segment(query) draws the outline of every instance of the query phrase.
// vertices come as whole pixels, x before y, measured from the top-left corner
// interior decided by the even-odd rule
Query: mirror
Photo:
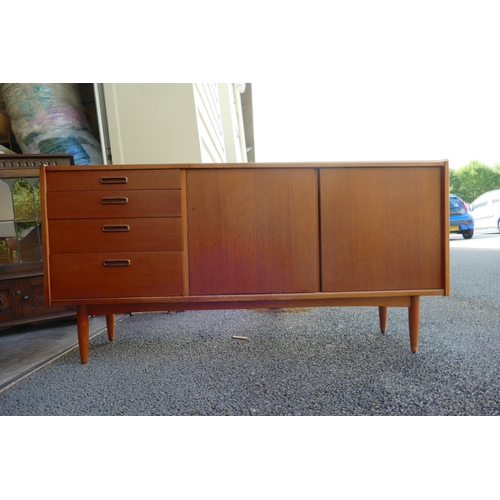
[[[30,178],[8,178],[0,180],[0,265],[39,261],[42,261],[41,240],[41,227],[40,223],[41,213],[39,177]]]

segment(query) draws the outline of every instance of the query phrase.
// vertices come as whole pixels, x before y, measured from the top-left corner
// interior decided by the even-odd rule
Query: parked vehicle
[[[471,205],[471,211],[473,211],[473,215],[475,222],[475,227],[478,229],[497,229],[500,233],[500,189],[489,191],[479,196]]]
[[[475,219],[469,211],[468,206],[461,198],[454,194],[450,194],[450,233],[461,234],[465,240],[473,237],[475,224]]]

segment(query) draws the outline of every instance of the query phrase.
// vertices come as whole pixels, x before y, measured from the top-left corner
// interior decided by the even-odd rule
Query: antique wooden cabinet
[[[41,217],[39,185],[39,165],[70,165],[74,164],[72,155],[14,155],[0,154],[0,329],[28,323],[62,318],[76,315],[75,307],[55,306],[49,307],[45,305],[41,239]]]
[[[114,313],[167,310],[317,306],[378,306],[381,331],[386,329],[387,307],[408,307],[411,351],[418,351],[420,295],[449,295],[448,190],[448,161],[419,162],[293,163],[125,165],[73,167],[41,166],[46,305],[76,305],[81,362],[88,361],[88,315],[106,314],[110,341],[114,338]]]

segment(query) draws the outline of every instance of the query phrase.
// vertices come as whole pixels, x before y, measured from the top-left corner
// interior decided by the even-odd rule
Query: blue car
[[[461,234],[465,240],[473,237],[474,231],[474,219],[470,212],[467,204],[459,197],[453,194],[450,194],[450,233]]]

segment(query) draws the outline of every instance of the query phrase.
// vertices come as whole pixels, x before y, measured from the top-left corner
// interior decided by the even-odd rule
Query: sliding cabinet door
[[[313,169],[259,169],[245,168],[240,168],[187,170],[187,198],[190,295],[219,294],[245,294],[319,291],[319,236],[317,171]]]
[[[322,290],[326,292],[349,291],[444,289],[444,279],[442,208],[442,190],[441,169],[437,167],[386,167],[352,168],[325,168],[320,170],[322,265]]]

